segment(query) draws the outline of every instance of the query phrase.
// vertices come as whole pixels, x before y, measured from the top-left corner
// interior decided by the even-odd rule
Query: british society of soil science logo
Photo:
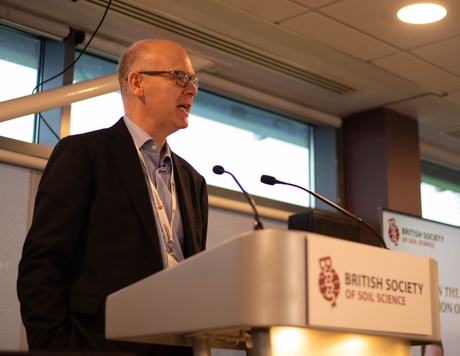
[[[335,270],[332,266],[332,261],[330,257],[324,257],[319,259],[319,263],[321,269],[319,277],[319,287],[321,294],[327,301],[331,302],[331,306],[334,307],[336,306],[336,300],[339,294],[340,290],[340,284],[339,277]]]
[[[388,221],[388,231],[387,231],[389,240],[396,246],[400,245],[416,245],[421,247],[432,248],[436,248],[438,244],[444,244],[444,235],[430,231],[426,231],[422,229],[409,226],[398,226],[396,218],[389,218]]]
[[[384,278],[380,276],[362,274],[353,272],[343,272],[343,281],[345,289],[344,295],[346,299],[369,303],[390,304],[396,306],[405,307],[409,302],[408,298],[411,296],[422,296],[424,292],[424,284],[417,281],[403,280],[396,278]],[[337,300],[340,292],[341,286],[339,275],[333,267],[332,257],[328,256],[319,258],[320,270],[318,284],[320,292],[323,298],[331,304],[331,307],[337,307]]]

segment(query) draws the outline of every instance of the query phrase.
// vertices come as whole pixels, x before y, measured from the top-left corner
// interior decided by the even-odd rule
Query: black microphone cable
[[[33,94],[41,87],[46,83],[62,75],[72,68],[86,51],[88,47],[99,30],[104,21],[113,0],[109,0],[109,1],[104,11],[104,13],[95,30],[86,44],[77,57],[74,61],[63,70],[55,75],[47,79],[40,82],[33,88],[32,93]],[[38,115],[41,120],[48,128],[55,137],[56,137],[59,141],[60,137],[49,124],[40,111]],[[75,2],[77,0],[72,0]]]
[[[55,75],[47,79],[42,81],[35,86],[32,91],[32,94],[34,94],[36,90],[44,84],[58,77],[66,72],[72,68],[86,51],[88,47],[98,32],[103,23],[108,12],[110,8],[111,4],[113,0],[109,0],[109,1],[104,11],[104,13],[98,24],[96,28],[93,32],[90,38],[84,47],[80,52],[76,59],[63,70]]]

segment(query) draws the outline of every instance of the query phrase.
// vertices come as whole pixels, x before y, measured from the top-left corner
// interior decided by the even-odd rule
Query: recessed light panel
[[[440,20],[446,16],[446,9],[440,5],[428,3],[421,3],[407,6],[399,10],[397,14],[398,17],[401,21],[413,24],[423,24],[435,22]]]

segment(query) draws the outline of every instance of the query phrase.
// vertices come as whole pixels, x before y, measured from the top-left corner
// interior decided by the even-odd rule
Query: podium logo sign
[[[335,270],[332,266],[332,261],[330,257],[324,257],[319,259],[319,263],[321,271],[319,277],[319,286],[321,294],[327,301],[331,302],[331,307],[336,307],[336,300],[338,296],[340,289],[340,283],[338,275]]]
[[[400,236],[399,229],[397,225],[396,224],[396,220],[393,218],[391,218],[387,220],[389,225],[388,230],[388,234],[389,238],[394,245],[397,247]]]
[[[309,325],[345,328],[357,330],[368,330],[429,335],[433,332],[432,323],[437,299],[432,287],[437,287],[437,267],[430,259],[410,254],[406,254],[366,245],[322,236],[308,237],[306,249],[307,257],[307,317]]]

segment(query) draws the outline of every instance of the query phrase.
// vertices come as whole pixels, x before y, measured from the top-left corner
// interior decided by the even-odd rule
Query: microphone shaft
[[[309,190],[308,189],[294,184],[282,182],[278,181],[278,183],[292,186],[303,190],[312,195],[316,198],[333,207],[341,212],[346,215],[360,222],[364,223],[362,219],[356,216],[350,212],[346,210],[340,206],[336,204],[324,197],[313,191]]]
[[[272,177],[268,177],[271,178],[270,183],[263,182],[267,184],[282,184],[295,187],[305,191],[312,195],[316,198],[333,207],[344,214],[353,219],[357,221],[365,226],[376,236],[383,247],[387,249],[386,243],[377,231],[373,227],[363,220],[355,215],[336,204],[324,197],[315,192],[309,190],[303,187],[294,184],[281,181],[277,180]],[[268,180],[267,178],[264,180]]]
[[[252,197],[242,186],[236,178],[231,172],[225,170],[220,166],[216,166],[214,172],[214,173],[219,174],[226,173],[230,175],[234,180],[248,201],[253,211],[254,219],[254,230],[264,229],[263,228],[263,226],[259,218],[259,216],[254,199]],[[216,167],[221,168],[223,169],[219,170],[221,169],[216,169]]]

